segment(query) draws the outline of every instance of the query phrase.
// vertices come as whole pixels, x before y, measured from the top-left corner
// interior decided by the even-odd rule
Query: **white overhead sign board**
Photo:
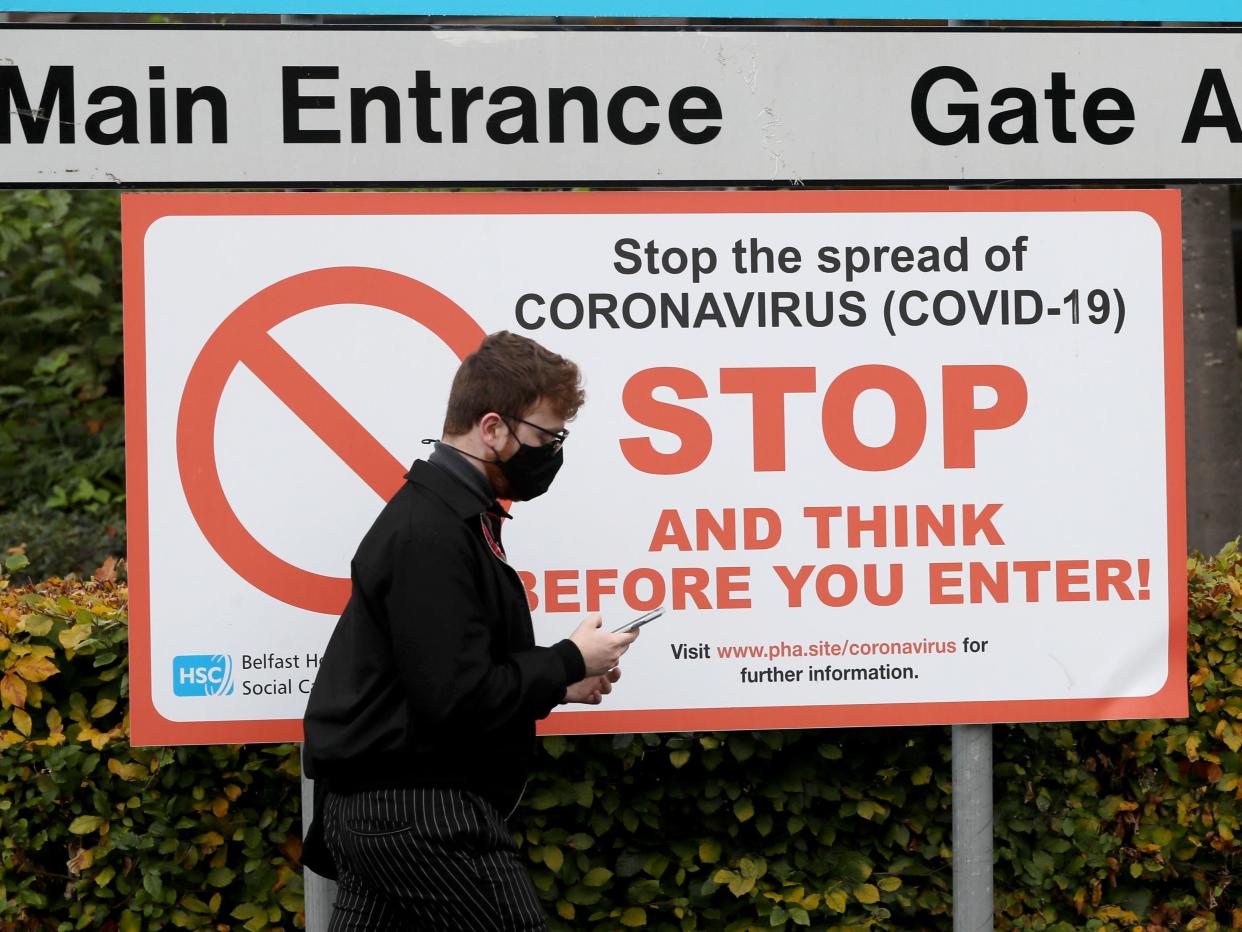
[[[257,186],[515,184],[661,184],[1132,179],[1225,179],[1242,177],[1242,127],[1233,101],[1242,100],[1242,33],[1221,31],[645,30],[318,28],[57,28],[0,29],[0,185]]]

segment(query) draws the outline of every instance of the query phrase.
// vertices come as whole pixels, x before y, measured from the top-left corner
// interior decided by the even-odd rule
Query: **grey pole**
[[[325,932],[329,924],[333,905],[337,895],[337,884],[303,867],[304,889],[304,907],[307,932]],[[305,777],[304,754],[301,783],[303,834],[304,839],[309,828],[313,811],[313,781]],[[281,23],[291,25],[318,25],[322,23],[322,15],[281,14]]]
[[[992,932],[994,927],[993,832],[993,749],[991,724],[952,725],[952,768],[953,932]],[[948,20],[947,25],[954,28],[966,25],[965,20]]]
[[[324,932],[328,927],[337,891],[337,884],[316,874],[308,868],[303,867],[305,928],[309,932]],[[304,776],[304,765],[301,781],[303,837],[305,838],[313,813],[313,781]]]
[[[953,932],[993,932],[993,764],[992,725],[952,725],[953,903]]]

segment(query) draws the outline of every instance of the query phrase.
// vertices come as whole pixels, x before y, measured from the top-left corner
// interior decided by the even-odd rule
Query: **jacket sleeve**
[[[536,647],[494,659],[489,620],[477,589],[478,557],[464,536],[416,529],[412,538],[396,542],[392,567],[393,576],[385,602],[395,655],[394,661],[417,728],[439,731],[466,729],[480,734],[518,719],[535,720],[545,717],[562,698],[568,685],[583,678],[585,670],[581,653],[572,641],[564,640],[551,647]]]

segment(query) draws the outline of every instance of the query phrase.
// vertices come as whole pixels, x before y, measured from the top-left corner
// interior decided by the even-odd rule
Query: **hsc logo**
[[[173,691],[175,696],[186,697],[232,695],[234,689],[232,671],[233,665],[231,656],[224,654],[215,655],[181,655],[173,658]]]

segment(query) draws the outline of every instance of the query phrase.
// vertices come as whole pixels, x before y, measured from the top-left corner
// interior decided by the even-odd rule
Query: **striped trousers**
[[[323,812],[325,839],[338,870],[338,891],[328,932],[424,932],[540,932],[547,929],[546,917],[500,812],[482,797],[468,791],[433,788],[397,788],[326,795]]]

